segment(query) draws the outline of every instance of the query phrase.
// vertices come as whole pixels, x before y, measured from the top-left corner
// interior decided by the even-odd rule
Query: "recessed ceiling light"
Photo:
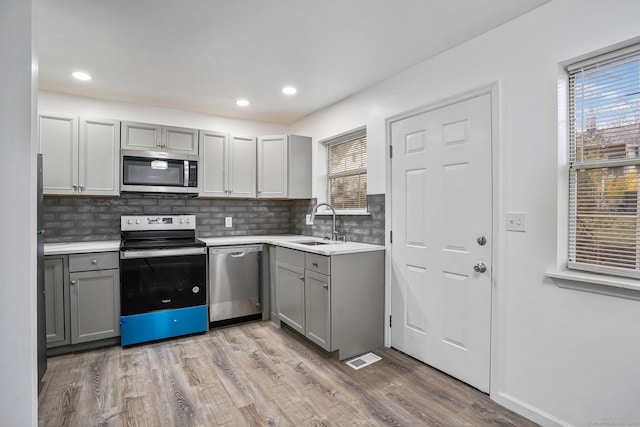
[[[244,99],[238,99],[236,102],[237,105],[243,107],[249,106],[250,104],[250,102],[248,100]]]
[[[282,92],[287,95],[294,95],[297,91],[298,90],[294,87],[290,86],[287,86],[282,89]]]
[[[72,73],[72,76],[76,79],[84,81],[88,81],[92,79],[92,76],[84,72],[78,71],[76,71]]]

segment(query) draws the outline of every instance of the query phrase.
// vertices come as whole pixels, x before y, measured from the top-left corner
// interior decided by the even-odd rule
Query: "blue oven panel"
[[[207,331],[208,327],[208,317],[206,305],[167,310],[155,311],[147,313],[124,316],[122,316],[120,321],[121,327],[121,345],[125,346],[150,341]]]

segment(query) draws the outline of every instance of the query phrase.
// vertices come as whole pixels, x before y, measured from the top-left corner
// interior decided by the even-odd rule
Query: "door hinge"
[[[393,156],[393,149],[391,144],[389,147],[389,157],[392,158]]]
[[[389,315],[389,326],[391,329],[392,325],[392,315]]]
[[[393,239],[393,233],[391,229],[390,232],[390,238],[389,236],[390,240],[390,243],[392,243]]]

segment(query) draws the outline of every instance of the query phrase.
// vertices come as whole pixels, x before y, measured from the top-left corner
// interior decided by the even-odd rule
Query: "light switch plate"
[[[509,231],[526,232],[526,213],[522,212],[507,212],[506,219],[506,230]]]
[[[311,225],[315,224],[311,221],[311,214],[307,214],[306,217],[305,222],[306,220],[306,225]]]
[[[225,227],[229,228],[232,227],[232,217],[225,217]]]

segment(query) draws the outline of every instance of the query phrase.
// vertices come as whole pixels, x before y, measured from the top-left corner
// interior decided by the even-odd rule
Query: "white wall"
[[[559,288],[543,275],[554,268],[565,255],[557,250],[563,224],[558,224],[558,189],[565,185],[558,177],[559,161],[558,114],[558,86],[561,64],[619,43],[640,37],[640,2],[633,0],[602,1],[596,0],[556,0],[522,17],[437,57],[419,64],[331,107],[307,117],[292,125],[292,132],[311,135],[317,140],[367,124],[369,147],[369,193],[386,193],[386,162],[385,119],[402,112],[439,101],[496,82],[499,86],[499,164],[495,165],[499,179],[498,210],[502,223],[497,231],[498,259],[494,260],[497,298],[492,398],[544,424],[596,425],[605,422],[616,422],[608,425],[638,425],[640,416],[640,302]],[[527,233],[504,232],[504,214],[507,210],[527,212]],[[322,165],[321,149],[317,146],[315,167]]]
[[[282,134],[287,132],[289,126],[278,124],[226,118],[179,110],[112,101],[107,101],[46,91],[40,91],[38,98],[38,109],[42,112],[60,113],[112,119],[153,123],[225,132],[251,136]]]
[[[0,344],[0,424],[8,426],[37,426],[36,307],[36,191],[35,134],[32,124],[32,115],[35,111],[35,98],[37,75],[37,68],[32,67],[32,2],[25,0],[1,0],[0,5],[0,100],[0,157],[2,164],[0,171],[0,195],[2,202],[0,209]]]

